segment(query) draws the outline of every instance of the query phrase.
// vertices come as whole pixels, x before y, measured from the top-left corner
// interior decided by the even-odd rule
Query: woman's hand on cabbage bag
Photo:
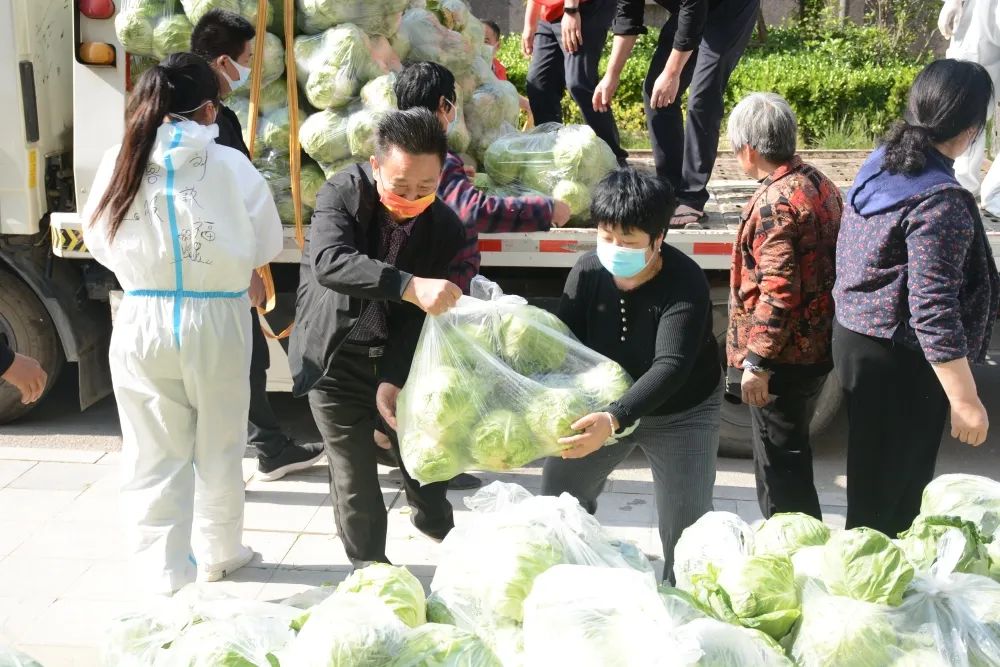
[[[572,424],[572,428],[583,433],[559,439],[558,443],[564,447],[561,455],[563,459],[581,458],[585,457],[599,449],[612,437],[615,426],[612,416],[606,412],[590,413]]]
[[[396,418],[397,402],[401,388],[387,382],[383,382],[379,384],[376,395],[376,406],[380,415],[388,426],[394,430],[398,430],[398,426]]]

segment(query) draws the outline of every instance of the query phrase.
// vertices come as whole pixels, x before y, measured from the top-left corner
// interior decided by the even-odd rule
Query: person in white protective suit
[[[214,143],[219,92],[217,77],[201,57],[177,53],[143,74],[131,96],[123,144],[105,154],[85,209],[84,241],[94,258],[114,272],[125,294],[117,313],[110,349],[111,372],[122,426],[123,483],[121,497],[135,582],[148,593],[169,594],[196,580],[217,581],[250,562],[255,553],[242,543],[244,492],[241,460],[246,445],[251,345],[250,303],[262,300],[257,283],[249,296],[253,270],[277,257],[282,247],[281,223],[267,183],[242,153]]]
[[[976,62],[983,66],[989,73],[995,89],[1000,90],[1000,0],[946,0],[939,15],[938,26],[943,37],[951,41],[945,57]],[[955,160],[955,175],[963,187],[980,196],[983,207],[995,215],[1000,215],[1000,169],[995,161],[984,180],[981,175],[986,146],[986,131],[979,134],[966,153]],[[995,103],[989,106],[989,116],[993,118]]]

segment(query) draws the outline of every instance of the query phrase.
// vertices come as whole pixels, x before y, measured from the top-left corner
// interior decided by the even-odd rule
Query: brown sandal
[[[676,209],[669,223],[669,227],[674,229],[683,228],[700,228],[702,220],[706,217],[705,213],[686,205],[679,205]]]

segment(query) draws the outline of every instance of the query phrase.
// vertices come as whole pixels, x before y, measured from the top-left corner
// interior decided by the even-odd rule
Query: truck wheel
[[[743,404],[735,404],[723,399],[721,414],[720,441],[719,452],[721,456],[735,458],[752,458],[751,430],[749,408]],[[830,372],[827,377],[820,394],[810,426],[811,435],[816,436],[829,428],[840,411],[843,398],[841,385],[835,372]],[[728,288],[712,288],[713,308],[713,330],[719,343],[720,361],[725,371],[726,365],[725,351],[726,333],[728,322]]]
[[[0,270],[0,335],[15,352],[32,357],[39,362],[48,375],[48,383],[42,398],[52,389],[64,364],[64,355],[55,328],[43,305],[30,289],[19,279],[8,271]],[[21,403],[19,392],[7,383],[0,382],[0,424],[12,421],[24,415],[41,402],[26,406]]]

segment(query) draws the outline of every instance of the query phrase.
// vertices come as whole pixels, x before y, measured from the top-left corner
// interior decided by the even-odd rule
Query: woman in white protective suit
[[[243,154],[214,142],[219,91],[216,75],[200,57],[187,53],[173,55],[143,74],[130,98],[123,143],[105,154],[85,209],[84,239],[92,255],[115,274],[125,292],[115,320],[110,351],[111,372],[123,431],[123,482],[121,497],[136,584],[145,592],[170,594],[198,578],[215,582],[250,562],[255,553],[242,543],[244,492],[241,461],[246,442],[251,344],[249,287],[254,269],[274,259],[283,247],[280,219],[267,184]]]

